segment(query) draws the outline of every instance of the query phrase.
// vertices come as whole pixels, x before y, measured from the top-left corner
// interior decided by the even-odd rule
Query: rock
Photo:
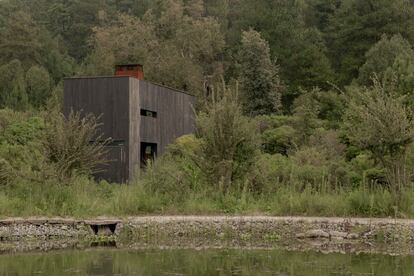
[[[329,233],[331,237],[336,238],[345,238],[348,234],[349,233],[337,231],[330,231]]]
[[[361,234],[363,236],[361,237],[368,238],[369,238],[373,236],[373,232],[370,230],[368,231],[367,231]]]
[[[297,234],[296,237],[299,238],[328,238],[330,237],[329,233],[326,232],[322,230],[318,229],[319,230],[310,230],[306,232],[301,234]]]
[[[298,233],[300,234],[296,234],[296,238],[302,239],[305,238],[305,234],[303,233]]]
[[[359,238],[359,234],[355,233],[350,233],[344,238],[349,239],[358,239]]]

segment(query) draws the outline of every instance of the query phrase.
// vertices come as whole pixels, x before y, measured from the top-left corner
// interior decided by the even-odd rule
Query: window
[[[145,168],[148,163],[148,162],[152,162],[155,158],[157,154],[157,144],[155,143],[149,143],[141,142],[141,159],[140,157],[141,163],[141,168]]]
[[[141,116],[151,117],[156,118],[157,116],[157,112],[144,109],[140,109],[142,110],[140,112]]]

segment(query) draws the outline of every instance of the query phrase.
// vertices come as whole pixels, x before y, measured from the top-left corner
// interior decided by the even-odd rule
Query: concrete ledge
[[[235,247],[286,248],[294,250],[312,250],[333,252],[376,252],[390,254],[414,254],[414,220],[396,219],[350,218],[300,217],[241,216],[148,216],[144,217],[130,217],[125,220],[119,231],[120,241],[125,241],[138,247],[152,244],[163,246],[185,245],[199,247]]]
[[[87,220],[68,218],[10,218],[0,220],[0,242],[34,240],[63,240],[67,239],[84,240],[96,236],[111,236],[119,246],[138,247],[148,246],[229,247],[241,246],[273,248],[280,247],[298,250],[328,250],[342,252],[370,252],[375,251],[390,254],[414,254],[414,220],[403,219],[351,218],[297,217],[244,216],[144,216],[140,217],[130,217],[122,219],[103,217]]]

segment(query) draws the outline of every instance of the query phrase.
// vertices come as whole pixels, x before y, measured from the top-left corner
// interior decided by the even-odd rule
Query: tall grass
[[[80,177],[71,185],[60,185],[56,183],[28,183],[24,182],[2,189],[0,193],[0,217],[15,216],[59,216],[84,218],[98,216],[115,216],[119,217],[149,214],[177,214],[210,215],[214,214],[243,215],[263,214],[268,215],[335,216],[392,217],[409,217],[414,218],[414,203],[410,200],[414,195],[414,189],[404,190],[399,203],[396,207],[391,193],[385,189],[378,188],[369,192],[363,188],[348,190],[341,190],[334,192],[319,192],[308,186],[302,192],[286,187],[279,188],[275,193],[264,194],[255,194],[248,191],[222,193],[209,190],[201,190],[188,192],[185,197],[150,191],[144,182],[137,181],[127,185],[109,184],[103,181],[99,183],[94,182],[85,177]]]

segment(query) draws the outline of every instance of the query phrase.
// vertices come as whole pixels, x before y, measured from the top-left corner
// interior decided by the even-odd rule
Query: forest
[[[58,215],[69,216],[160,214],[251,214],[396,217],[414,217],[414,2],[409,0],[38,0],[0,0],[0,216]],[[89,142],[99,128],[99,118],[74,114],[66,118],[61,114],[64,77],[91,75],[113,75],[114,65],[120,63],[139,63],[144,65],[145,79],[171,87],[187,91],[197,97],[195,133],[181,137],[137,178],[124,185],[93,180],[95,165],[105,162],[102,145]]]

